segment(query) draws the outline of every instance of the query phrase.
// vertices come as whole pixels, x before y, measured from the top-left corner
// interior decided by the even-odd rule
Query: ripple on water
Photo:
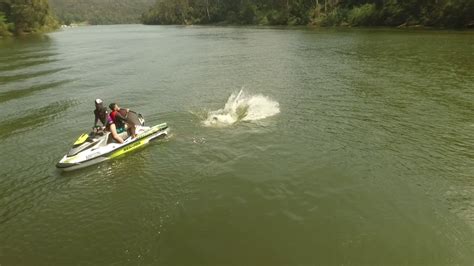
[[[17,136],[22,133],[27,131],[36,130],[36,128],[46,123],[51,123],[52,120],[63,113],[75,103],[71,101],[61,101],[59,102],[55,102],[48,105],[31,111],[23,116],[2,121],[7,126],[3,126],[0,130],[0,138],[7,138],[14,135]]]
[[[36,72],[23,73],[8,75],[1,75],[0,78],[0,85],[23,80],[40,77],[43,76],[47,76],[68,69],[68,67],[62,67],[64,68],[60,68],[45,70],[36,71]]]
[[[43,59],[39,60],[29,61],[24,61],[19,63],[4,65],[3,67],[0,63],[0,73],[4,71],[12,71],[24,68],[28,68],[45,64],[53,63],[59,61],[58,59]]]
[[[72,81],[73,80],[60,80],[62,81],[58,81],[40,84],[31,86],[25,89],[18,89],[0,92],[0,103],[1,103],[20,98],[29,96],[37,92],[62,86]]]

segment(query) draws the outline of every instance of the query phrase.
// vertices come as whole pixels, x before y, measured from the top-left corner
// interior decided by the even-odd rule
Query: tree
[[[12,33],[18,34],[38,32],[42,32],[54,29],[58,27],[58,24],[51,14],[48,2],[48,0],[0,0],[0,35],[9,35]]]
[[[0,12],[0,36],[10,36],[11,34],[11,32],[9,30],[9,22],[8,24],[5,14],[6,13]]]

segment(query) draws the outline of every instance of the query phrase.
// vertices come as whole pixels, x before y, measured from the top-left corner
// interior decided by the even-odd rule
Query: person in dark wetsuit
[[[107,108],[103,106],[103,102],[101,99],[97,99],[95,100],[95,104],[94,117],[95,115],[94,122],[94,129],[95,129],[101,126],[98,125],[99,120],[102,124],[104,128],[105,127],[107,123],[107,114],[108,116]]]
[[[129,129],[129,134],[134,138],[136,137],[135,132],[135,126],[131,124],[127,123],[127,119],[128,115],[129,109],[125,109],[126,111],[126,115],[124,116],[119,112],[120,108],[116,103],[112,103],[108,106],[111,110],[111,112],[108,117],[107,126],[115,140],[120,143],[123,143],[123,139],[117,134],[123,132],[127,129],[125,127],[126,123]]]

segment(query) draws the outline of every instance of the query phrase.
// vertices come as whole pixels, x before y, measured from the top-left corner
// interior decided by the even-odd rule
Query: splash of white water
[[[206,126],[226,126],[231,125],[239,121],[254,121],[266,118],[277,114],[280,112],[279,103],[263,95],[246,95],[241,89],[238,94],[232,93],[225,104],[224,108],[214,111],[210,111],[203,123]]]

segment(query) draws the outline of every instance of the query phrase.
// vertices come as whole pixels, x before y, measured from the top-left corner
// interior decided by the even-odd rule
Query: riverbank
[[[176,26],[198,26],[221,27],[238,27],[253,28],[251,27],[260,28],[258,27],[267,28],[276,28],[295,29],[299,28],[318,29],[318,28],[323,29],[375,29],[410,30],[418,30],[437,31],[435,30],[444,31],[451,31],[449,30],[461,31],[474,32],[474,27],[462,28],[438,27],[432,26],[428,26],[417,24],[412,25],[404,24],[396,26],[388,27],[390,26],[355,26],[348,24],[344,23],[340,25],[324,26],[320,24],[296,25],[262,25],[264,24],[248,25],[236,24],[224,22],[218,22],[220,23],[200,24],[173,24]],[[141,25],[154,26],[172,26],[170,25],[155,25],[143,24]]]
[[[451,30],[474,31],[474,23],[467,25],[464,27],[455,27],[433,26],[426,25],[406,22],[402,24],[394,26],[381,25],[363,26],[358,25],[354,25],[344,22],[334,25],[329,25],[322,23],[315,23],[304,25],[286,25],[258,24],[239,24],[227,22],[223,21],[223,22],[212,23],[202,24],[193,24],[189,23],[183,24],[150,24],[142,23],[142,25],[160,25],[164,26],[168,25],[183,26],[204,26],[227,27],[233,27],[231,26],[240,27],[276,27],[295,28],[299,27],[316,28],[358,28],[362,29],[367,28],[375,28],[402,29],[409,29],[432,30]]]
[[[66,24],[63,24],[59,27],[63,29],[64,28],[70,28],[86,26],[90,26],[91,25],[88,21],[84,21],[82,22],[78,22]]]

